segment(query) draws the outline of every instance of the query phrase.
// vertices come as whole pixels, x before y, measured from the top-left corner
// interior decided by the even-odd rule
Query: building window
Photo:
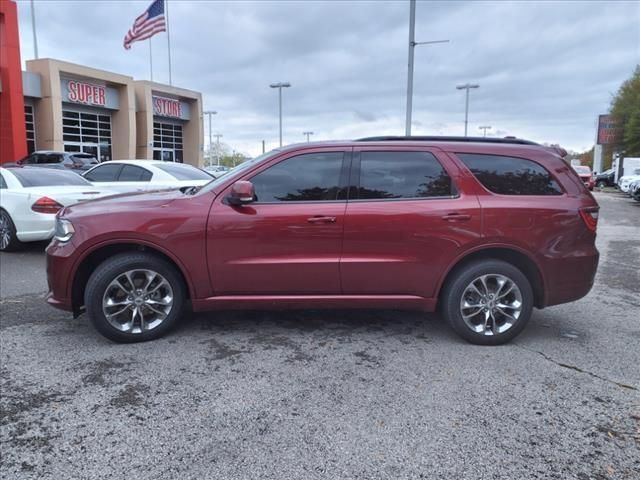
[[[70,152],[81,152],[91,154],[100,161],[104,161],[111,160],[111,116],[108,114],[88,113],[68,110],[63,110],[63,138],[65,151]]]
[[[27,144],[27,148],[28,154],[34,153],[35,149],[35,136],[34,113],[34,107],[31,105],[24,105],[25,118],[26,134]]]
[[[182,125],[158,122],[154,122],[153,153],[153,159],[156,160],[183,162],[183,138]]]

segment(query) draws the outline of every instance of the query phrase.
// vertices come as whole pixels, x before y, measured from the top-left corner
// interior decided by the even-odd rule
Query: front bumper
[[[46,250],[46,267],[47,279],[49,291],[46,298],[47,303],[56,308],[68,311],[73,311],[73,307],[71,297],[71,271],[73,263],[73,259],[72,254],[75,248],[69,243],[60,243],[54,239],[49,245]]]

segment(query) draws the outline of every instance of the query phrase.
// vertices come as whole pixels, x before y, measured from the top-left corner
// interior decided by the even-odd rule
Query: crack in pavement
[[[519,347],[530,352],[539,354],[541,356],[546,360],[556,365],[561,367],[579,372],[609,383],[613,384],[621,388],[635,391],[639,391],[638,387],[615,381],[586,370],[584,370],[574,365],[567,364],[556,360],[552,358],[543,352],[522,346],[522,345],[514,344]]]

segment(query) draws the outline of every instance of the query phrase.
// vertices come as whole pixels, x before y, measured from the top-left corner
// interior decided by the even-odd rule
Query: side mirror
[[[251,203],[255,200],[255,190],[253,184],[249,181],[237,181],[231,186],[231,190],[229,195],[225,199],[228,204],[235,206],[239,206]]]

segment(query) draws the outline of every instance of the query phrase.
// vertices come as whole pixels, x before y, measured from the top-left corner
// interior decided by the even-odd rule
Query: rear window
[[[455,189],[449,176],[434,155],[428,152],[362,152],[360,163],[360,180],[356,199],[388,199],[421,198],[451,196],[455,194]]]
[[[17,168],[10,171],[18,180],[23,187],[63,186],[90,186],[91,184],[75,173],[62,170],[56,170],[40,168]]]
[[[85,165],[90,164],[97,164],[98,162],[96,158],[91,155],[90,155],[75,154],[71,156],[72,160],[76,163],[80,163]]]
[[[539,164],[530,160],[515,157],[480,154],[460,153],[456,154],[483,185],[487,189],[494,193],[505,195],[562,195],[563,191],[547,169]]]
[[[575,171],[580,174],[590,174],[591,172],[590,168],[585,166],[574,166]]]
[[[166,163],[164,164],[156,164],[155,166],[160,169],[169,174],[178,180],[212,180],[212,176],[207,173],[192,166],[178,163]]]

